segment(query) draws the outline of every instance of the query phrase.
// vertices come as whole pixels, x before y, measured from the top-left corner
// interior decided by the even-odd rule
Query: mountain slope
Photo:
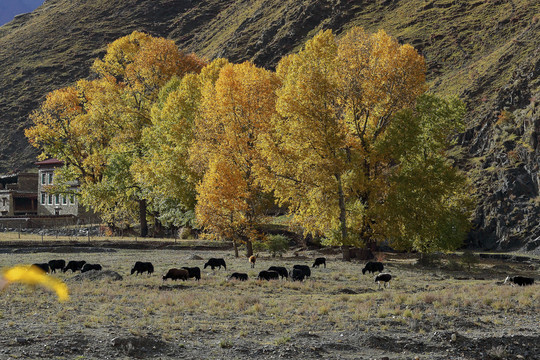
[[[0,28],[0,129],[3,134],[0,144],[0,171],[28,168],[36,156],[24,138],[23,129],[29,125],[28,114],[39,105],[46,93],[83,77],[91,76],[89,69],[93,59],[101,55],[107,43],[134,30],[140,30],[174,39],[182,49],[210,58],[222,56],[236,62],[252,59],[258,65],[272,68],[282,56],[296,50],[320,29],[330,28],[339,33],[356,24],[373,31],[382,28],[392,35],[415,46],[427,58],[431,91],[445,95],[458,94],[469,106],[469,129],[460,139],[461,147],[454,150],[453,156],[462,167],[470,172],[481,192],[471,243],[486,247],[518,248],[527,244],[534,249],[540,230],[533,220],[537,215],[539,178],[538,171],[539,98],[540,2],[533,0],[436,0],[394,0],[378,1],[324,0],[299,1],[291,0],[210,0],[202,1],[180,0],[143,0],[93,1],[49,0],[32,14],[23,16]]]

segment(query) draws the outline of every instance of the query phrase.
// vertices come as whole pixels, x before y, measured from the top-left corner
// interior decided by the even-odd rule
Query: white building
[[[38,191],[37,195],[38,199],[38,203],[37,214],[41,216],[52,215],[72,215],[79,216],[81,212],[76,194],[77,192],[77,185],[73,184],[67,193],[56,193],[52,191],[52,188],[55,183],[55,170],[59,167],[64,166],[63,162],[56,159],[49,159],[35,163],[38,167]]]

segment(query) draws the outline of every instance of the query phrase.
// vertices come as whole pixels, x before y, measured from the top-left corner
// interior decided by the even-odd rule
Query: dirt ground
[[[23,263],[46,262],[53,259],[80,260],[103,264],[104,272],[52,274],[68,283],[71,295],[69,302],[59,303],[54,294],[42,289],[13,284],[0,294],[0,359],[118,359],[141,358],[174,359],[446,359],[540,359],[540,309],[537,264],[484,260],[469,270],[455,259],[430,267],[419,267],[411,257],[384,253],[385,270],[394,276],[389,288],[379,290],[371,274],[362,275],[363,263],[346,263],[339,260],[339,255],[323,255],[315,251],[305,251],[280,258],[260,257],[252,270],[246,258],[234,258],[231,250],[142,250],[81,248],[52,253],[35,250],[0,249],[0,268]],[[283,280],[269,282],[256,280],[258,272],[273,265],[291,268],[295,264],[312,265],[314,257],[327,256],[327,268],[313,268],[312,277],[302,283]],[[162,276],[170,267],[199,266],[203,272],[201,281],[163,281]],[[505,276],[515,274],[535,276],[537,284],[526,287],[514,287],[502,284]],[[135,261],[151,261],[155,267],[155,274],[137,276],[128,274]],[[209,257],[223,257],[227,263],[227,270],[202,269]],[[246,282],[226,281],[231,272],[246,272],[250,279]],[[118,273],[123,279],[113,279]]]

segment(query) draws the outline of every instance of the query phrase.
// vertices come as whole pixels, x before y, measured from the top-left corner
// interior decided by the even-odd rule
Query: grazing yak
[[[299,269],[304,272],[305,277],[308,278],[311,276],[311,271],[309,267],[310,266],[304,265],[295,265],[294,264],[293,269]]]
[[[312,267],[319,267],[320,265],[324,265],[324,268],[326,268],[326,258],[324,257],[318,257],[320,258],[316,258],[314,263]]]
[[[254,268],[257,257],[257,255],[253,255],[249,257],[249,263],[251,264],[251,268]]]
[[[134,266],[131,270],[131,275],[135,273],[136,271],[136,275],[142,274],[143,272],[147,272],[150,276],[154,271],[154,267],[152,263],[150,262],[143,262],[137,261]]]
[[[207,263],[204,264],[204,269],[206,269],[209,265],[213,271],[215,267],[218,267],[220,270],[222,265],[226,270],[226,264],[224,259],[222,258],[210,258]]]
[[[50,270],[52,273],[56,273],[56,270],[63,270],[63,269],[66,265],[66,264],[65,260],[50,260],[48,263]]]
[[[36,267],[42,270],[46,273],[48,273],[50,272],[50,268],[48,263],[35,263],[31,265],[35,267]]]
[[[257,279],[260,280],[265,280],[269,281],[272,280],[276,279],[275,280],[279,279],[279,273],[278,273],[275,271],[268,271],[264,270],[260,272]]]
[[[286,278],[288,278],[289,275],[287,269],[284,267],[274,266],[272,266],[268,268],[268,271],[274,271],[278,273],[280,275],[281,279]]]
[[[234,272],[236,273],[231,274],[229,278],[227,279],[230,280],[247,281],[248,279],[248,275],[245,273],[240,273]]]
[[[100,271],[102,270],[102,266],[99,264],[87,264],[89,263],[85,264],[84,265],[81,270],[81,274],[82,273],[94,270],[96,271]]]
[[[291,273],[291,277],[293,281],[303,281],[305,277],[305,274],[301,269],[295,268],[294,267]]]
[[[201,278],[201,271],[199,267],[182,267],[182,269],[184,269],[188,271],[188,278],[196,278],[196,279],[198,282]]]
[[[80,271],[86,263],[86,261],[82,260],[84,261],[69,261],[66,267],[61,271],[66,272],[68,271],[66,270],[72,270],[72,272]]]
[[[370,262],[372,261],[368,262],[362,270],[362,274],[364,275],[366,271],[369,272],[373,273],[378,272],[382,272],[384,269],[384,267],[382,263],[380,262]]]
[[[173,268],[168,270],[167,274],[163,277],[163,281],[164,281],[168,279],[177,280],[181,279],[185,281],[189,278],[189,274],[188,270],[184,269],[181,269]]]
[[[378,287],[380,290],[380,284],[381,282],[385,283],[383,285],[383,287],[385,287],[387,283],[389,288],[390,285],[389,282],[390,281],[392,277],[391,274],[387,273],[379,273],[375,278],[375,282],[378,283],[379,287]]]
[[[534,278],[525,277],[521,276],[516,276],[512,277],[508,276],[505,280],[504,282],[505,284],[508,282],[512,283],[512,287],[515,284],[522,286],[533,285],[534,283]]]

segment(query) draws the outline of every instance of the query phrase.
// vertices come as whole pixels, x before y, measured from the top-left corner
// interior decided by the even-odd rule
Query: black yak
[[[198,282],[201,278],[201,271],[199,267],[182,267],[182,269],[184,269],[188,271],[188,277],[191,278],[196,278],[196,279]]]
[[[204,269],[206,269],[206,267],[210,266],[213,271],[215,267],[218,267],[220,270],[222,265],[226,270],[226,264],[223,258],[210,258],[207,263],[204,264]]]
[[[522,286],[533,285],[534,283],[534,278],[525,277],[521,276],[518,276],[510,277],[509,276],[505,279],[504,283],[510,282],[517,285]]]
[[[56,273],[56,270],[63,270],[66,265],[66,264],[65,260],[50,260],[48,263],[50,270],[52,273]]]
[[[171,268],[163,278],[164,281],[168,279],[176,280],[181,279],[185,281],[189,278],[189,274],[188,270],[184,269]]]
[[[314,263],[312,267],[319,267],[320,265],[324,265],[324,268],[326,268],[326,258],[324,257],[318,257],[320,258],[316,258]]]
[[[99,264],[87,264],[89,263],[85,264],[84,265],[81,270],[81,274],[82,273],[94,270],[96,271],[100,271],[102,270],[102,266]]]
[[[305,273],[301,269],[295,268],[294,267],[291,273],[291,277],[293,281],[303,281],[305,277]]]
[[[304,272],[305,277],[308,278],[311,276],[311,271],[309,267],[310,266],[304,265],[295,265],[294,264],[293,269],[299,269]]]
[[[248,279],[248,275],[245,273],[240,273],[234,272],[236,273],[231,274],[229,278],[227,279],[230,280],[247,281]]]
[[[46,273],[48,273],[50,272],[50,268],[48,263],[34,263],[36,264],[32,264],[32,266],[37,267],[42,270]]]
[[[86,261],[82,260],[84,261],[69,261],[62,271],[65,272],[67,272],[67,270],[72,270],[72,272],[80,271],[86,263]]]
[[[275,271],[268,271],[264,270],[260,272],[257,279],[260,280],[267,280],[267,281],[276,279],[275,280],[279,279],[279,274]]]
[[[382,263],[380,262],[373,262],[369,261],[371,262],[366,263],[365,267],[362,270],[362,274],[365,274],[366,271],[369,272],[373,273],[378,272],[382,272],[384,269],[384,267]]]
[[[378,274],[375,278],[375,282],[377,282],[379,286],[379,290],[380,288],[380,284],[381,282],[385,283],[383,285],[383,287],[385,287],[387,283],[389,288],[390,285],[389,282],[392,278],[391,274],[385,273],[380,273],[382,274]]]
[[[152,263],[150,262],[143,262],[137,261],[134,266],[131,270],[131,274],[137,273],[136,275],[142,274],[143,272],[147,272],[150,276],[154,271],[154,267]]]
[[[282,279],[284,278],[288,278],[288,274],[289,276],[287,269],[284,267],[274,266],[272,266],[268,268],[268,271],[274,271],[278,273]]]

